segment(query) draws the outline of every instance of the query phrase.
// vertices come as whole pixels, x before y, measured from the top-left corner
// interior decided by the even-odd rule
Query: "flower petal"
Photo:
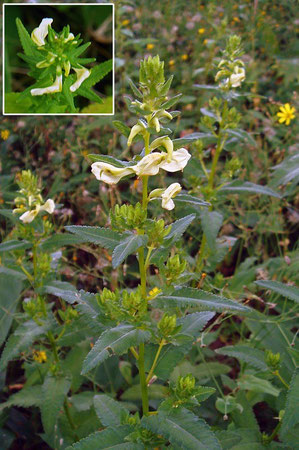
[[[50,86],[43,88],[39,88],[31,89],[31,91],[30,91],[32,96],[38,96],[46,94],[51,94],[59,92],[63,91],[62,90],[62,73],[61,75],[57,75],[56,78],[55,82]]]
[[[31,38],[36,45],[40,46],[44,46],[45,44],[45,39],[48,34],[48,26],[52,25],[53,19],[51,18],[44,18],[40,24],[39,27],[36,28],[32,31]]]
[[[75,92],[81,85],[90,75],[90,71],[88,69],[84,68],[76,69],[75,67],[74,69],[77,75],[77,79],[75,83],[70,86],[70,90],[71,92]]]
[[[170,162],[164,161],[160,164],[160,167],[165,170],[169,172],[175,172],[184,169],[188,162],[191,157],[191,156],[188,151],[184,148],[181,148],[173,152],[172,159]]]

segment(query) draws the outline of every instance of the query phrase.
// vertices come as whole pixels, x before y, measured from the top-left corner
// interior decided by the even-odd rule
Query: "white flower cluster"
[[[48,35],[53,19],[51,18],[44,18],[38,27],[34,29],[31,35],[31,38],[36,45],[40,48],[44,47],[46,44],[45,40]],[[61,66],[58,65],[56,69],[56,78],[52,85],[46,87],[40,88],[35,88],[30,91],[32,96],[40,96],[46,94],[51,94],[58,93],[62,91],[62,71]],[[82,66],[81,68],[73,68],[76,73],[77,77],[76,81],[69,88],[71,92],[75,92],[81,85],[90,75],[90,71]],[[52,52],[49,52],[51,58],[40,62],[37,65],[38,68],[47,67],[54,62],[58,55]],[[66,76],[68,76],[71,68],[70,62],[68,60],[63,66]],[[69,33],[67,37],[63,41],[64,44],[75,39],[73,33]]]
[[[38,203],[35,205],[34,209],[31,209],[24,212],[19,218],[23,223],[31,223],[39,213],[40,212],[44,211],[48,213],[48,214],[52,214],[54,212],[55,208],[55,204],[53,200],[52,199],[48,199],[43,205]],[[23,208],[17,208],[12,211],[16,213],[23,211]]]

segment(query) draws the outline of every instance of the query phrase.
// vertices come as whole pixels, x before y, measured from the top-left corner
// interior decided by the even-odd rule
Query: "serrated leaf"
[[[141,450],[145,447],[141,444],[137,444],[128,442],[124,439],[133,431],[133,428],[127,425],[123,425],[116,427],[110,427],[102,431],[98,431],[68,447],[66,450],[102,450],[106,449],[125,450]]]
[[[216,239],[223,222],[223,215],[216,211],[206,211],[206,210],[201,212],[200,219],[201,217],[201,223],[208,245],[211,250],[215,250],[216,246]]]
[[[283,439],[286,435],[295,425],[299,423],[299,411],[298,407],[299,401],[299,369],[297,368],[294,372],[287,395],[285,410],[280,431],[280,435]]]
[[[159,94],[160,96],[164,96],[167,95],[167,94],[169,90],[174,76],[172,74],[164,84],[162,88],[160,89]]]
[[[52,435],[60,413],[69,390],[71,385],[71,380],[67,378],[57,377],[49,375],[46,378],[43,384],[42,389],[43,393],[41,405],[41,414],[42,422],[44,430],[47,435]]]
[[[90,88],[89,88],[82,86],[77,90],[78,94],[90,100],[91,101],[102,104],[103,103],[103,99],[94,91]]]
[[[18,393],[12,394],[6,402],[1,403],[0,407],[0,411],[6,408],[13,406],[17,406],[26,408],[33,406],[39,406],[41,401],[41,396],[42,390],[41,385],[32,386],[23,387]]]
[[[132,90],[134,94],[137,98],[143,98],[143,95],[142,94],[137,87],[134,82],[130,79],[129,78],[129,83]]]
[[[200,419],[191,412],[183,408],[175,411],[168,415],[163,415],[159,412],[158,415],[147,417],[143,417],[141,424],[146,428],[157,434],[159,434],[166,438],[170,443],[178,448],[189,450],[193,450],[222,449],[216,437],[204,420]]]
[[[271,196],[278,198],[281,198],[281,195],[275,191],[266,186],[258,185],[247,181],[243,181],[245,182],[238,180],[228,183],[221,187],[218,191],[218,193],[233,193],[240,194],[244,193],[261,194]]]
[[[166,228],[170,227],[171,228],[169,234],[166,236],[165,241],[165,245],[169,245],[169,243],[170,239],[172,244],[173,243],[177,241],[183,234],[195,218],[197,216],[194,214],[190,214],[174,222]]]
[[[178,194],[175,198],[175,202],[181,202],[184,204],[189,204],[193,206],[202,207],[206,207],[210,205],[209,203],[197,197],[187,194],[181,193],[183,194]]]
[[[92,68],[90,76],[80,85],[85,88],[89,88],[93,86],[106,76],[112,69],[113,65],[113,63],[112,59],[109,60],[104,62]],[[80,88],[77,90],[80,91],[81,86]]]
[[[71,56],[73,58],[77,57],[85,51],[91,44],[91,42],[88,42],[84,44],[79,47],[78,47],[72,51]]]
[[[251,374],[245,374],[239,379],[238,379],[237,383],[240,390],[249,390],[247,391],[262,393],[272,395],[276,397],[279,395],[280,391],[281,390],[277,388],[270,383],[270,381],[257,377]]]
[[[33,245],[28,241],[24,240],[18,241],[20,240],[9,240],[11,241],[6,241],[1,243],[0,246],[0,252],[5,252],[17,250],[22,250],[30,248]]]
[[[110,426],[121,425],[121,418],[124,413],[129,413],[126,409],[121,403],[116,401],[107,395],[102,394],[94,396],[94,405],[97,416],[100,418],[101,422],[104,426]]]
[[[175,291],[169,295],[161,295],[155,298],[152,302],[156,306],[161,308],[174,307],[176,306],[182,308],[189,306],[194,306],[206,311],[219,311],[217,312],[230,311],[246,313],[251,312],[250,308],[234,301],[199,289],[190,288],[186,287]]]
[[[142,235],[132,234],[127,237],[123,242],[116,246],[113,252],[112,257],[112,264],[113,268],[118,267],[130,254],[134,253],[141,247],[146,245],[148,238],[146,235]]]
[[[177,323],[182,326],[180,332],[184,334],[188,334],[194,337],[194,338],[198,337],[199,332],[204,328],[208,321],[209,321],[216,315],[214,314],[216,313],[207,311],[208,312],[198,312],[186,315],[185,317],[178,319]]]
[[[99,245],[104,248],[112,250],[123,240],[125,235],[123,235],[112,230],[106,228],[87,226],[80,226],[72,225],[70,226],[65,226],[66,230],[79,236],[85,240],[82,242],[88,242]]]
[[[268,371],[267,363],[266,365],[265,360],[265,355],[263,351],[249,346],[250,345],[237,345],[231,346],[227,346],[214,350],[219,354],[224,355],[231,356],[238,359],[243,362],[245,362],[254,367],[260,371]]]
[[[137,329],[134,326],[121,324],[116,327],[106,330],[96,342],[84,361],[83,368],[81,373],[85,374],[109,357],[113,352],[119,355],[125,352],[129,347],[134,346],[149,339],[150,335],[148,331]]]
[[[30,56],[34,55],[37,51],[36,47],[31,38],[29,34],[19,18],[16,19],[16,24],[21,44],[25,54],[29,56]]]
[[[259,280],[254,283],[266,289],[270,289],[270,290],[298,303],[299,303],[299,289],[295,286],[287,285],[283,283],[277,281],[267,280]]]
[[[27,349],[34,341],[36,337],[42,335],[46,330],[45,326],[40,326],[36,324],[33,320],[30,320],[19,326],[15,331],[9,338],[2,353],[0,363],[0,370],[4,370],[9,361],[15,358],[23,349]]]

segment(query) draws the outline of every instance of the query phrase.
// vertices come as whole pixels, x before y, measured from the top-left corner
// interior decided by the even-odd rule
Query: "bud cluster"
[[[176,281],[185,270],[187,264],[186,260],[181,261],[179,254],[172,256],[168,259],[166,264],[163,269],[163,274],[167,280],[167,284],[170,284]]]
[[[139,202],[134,205],[121,205],[123,206],[116,205],[114,209],[110,211],[110,216],[111,224],[112,228],[121,231],[132,229],[142,229],[146,218],[146,211],[142,207]]]
[[[169,234],[171,230],[171,226],[165,227],[165,223],[163,219],[160,219],[156,221],[150,220],[147,221],[146,232],[149,238],[149,244],[152,248],[156,248],[160,246],[163,242],[164,238]]]
[[[111,291],[105,287],[101,294],[97,297],[100,305],[108,317],[113,320],[126,320],[132,322],[134,322],[139,319],[146,314],[147,310],[147,305],[145,300],[143,299],[140,286],[135,290],[130,292],[124,291],[120,294],[119,290]]]
[[[220,86],[222,88],[225,90],[229,90],[233,88],[239,87],[244,80],[246,75],[245,73],[244,64],[240,57],[243,53],[241,45],[241,41],[240,37],[234,35],[229,38],[226,48],[223,53],[223,57],[218,65],[218,71],[215,77],[215,81],[221,81]]]
[[[169,315],[165,313],[159,322],[157,326],[161,336],[165,339],[166,339],[174,335],[178,331],[179,327],[177,327],[177,319],[176,315]]]
[[[280,352],[275,354],[270,350],[266,350],[266,352],[265,361],[269,369],[273,372],[279,370],[281,362]]]

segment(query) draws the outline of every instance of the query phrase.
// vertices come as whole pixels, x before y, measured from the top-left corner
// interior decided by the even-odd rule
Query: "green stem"
[[[265,443],[268,444],[270,444],[274,439],[278,433],[281,427],[282,423],[282,421],[280,421],[275,428],[270,436],[265,439]]]
[[[142,401],[142,405],[143,415],[148,415],[149,409],[148,391],[147,386],[145,370],[144,363],[144,359],[145,347],[143,342],[139,346],[138,363],[140,382]],[[144,254],[144,247],[138,248],[138,259],[139,263],[140,279],[141,291],[144,302],[147,302],[146,283],[147,285],[146,274],[146,268]],[[147,212],[148,199],[148,176],[141,177],[142,181],[142,205],[143,209]],[[146,132],[144,137],[145,149],[145,155],[149,155],[149,147],[150,133]]]
[[[144,343],[141,343],[139,347],[139,355],[138,364],[139,368],[140,384],[141,388],[142,404],[143,415],[148,415],[149,411],[148,391],[145,373],[144,360]]]
[[[76,426],[74,422],[68,405],[67,400],[68,399],[65,399],[64,406],[64,410],[69,423],[71,427],[74,431],[74,436],[76,440],[79,440],[79,438],[76,432],[75,433],[76,427]]]
[[[49,341],[51,345],[52,350],[55,362],[57,363],[59,362],[59,358],[57,348],[55,339],[52,332],[50,331],[49,331],[47,336],[48,336]]]
[[[279,377],[278,378],[287,389],[291,388],[290,387],[287,383],[283,378],[281,375],[278,370],[277,370],[273,372],[275,376]]]
[[[148,375],[146,379],[146,381],[147,385],[150,381],[153,375],[153,373],[156,367],[158,360],[159,357],[162,349],[165,344],[165,342],[163,338],[160,343],[159,347],[155,356],[152,366]]]

